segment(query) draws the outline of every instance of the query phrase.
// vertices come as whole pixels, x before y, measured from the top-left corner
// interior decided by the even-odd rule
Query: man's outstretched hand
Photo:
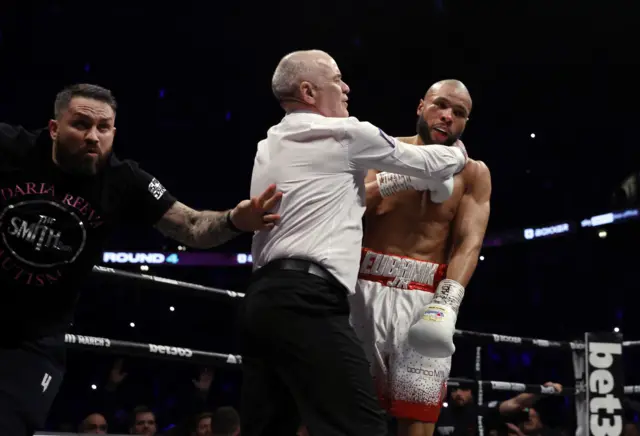
[[[280,214],[270,213],[268,212],[279,202],[282,197],[282,192],[278,192],[275,184],[271,184],[259,197],[254,197],[249,200],[242,200],[231,212],[230,218],[233,224],[240,230],[247,232],[262,230],[268,230],[272,228],[280,218]]]

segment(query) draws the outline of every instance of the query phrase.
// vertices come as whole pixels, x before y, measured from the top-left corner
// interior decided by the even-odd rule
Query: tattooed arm
[[[282,193],[276,191],[276,185],[271,185],[258,197],[242,201],[233,209],[222,212],[214,211],[197,211],[179,202],[175,202],[171,208],[165,213],[156,225],[157,229],[166,236],[193,248],[211,248],[222,244],[245,232],[268,230],[274,227],[275,223],[280,219],[280,215],[268,212],[275,206],[282,196]]]
[[[220,212],[216,211],[197,211],[192,209],[180,202],[176,202],[164,215],[156,225],[157,229],[166,236],[193,248],[211,248],[222,244],[237,236],[242,232],[230,226],[228,215],[231,211]]]

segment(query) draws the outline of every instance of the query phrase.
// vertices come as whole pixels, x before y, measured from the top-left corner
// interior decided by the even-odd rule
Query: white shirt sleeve
[[[434,144],[426,146],[419,146],[404,143],[385,134],[382,130],[368,122],[361,122],[352,117],[346,119],[344,136],[340,143],[347,148],[348,158],[351,164],[358,168],[386,171],[421,178],[431,178],[443,180],[453,176],[464,168],[467,159],[463,152],[457,147]]]

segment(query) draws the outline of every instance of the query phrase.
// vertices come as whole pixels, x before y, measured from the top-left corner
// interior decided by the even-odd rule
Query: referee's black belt
[[[342,287],[342,286],[335,277],[322,266],[314,262],[303,259],[288,258],[286,259],[276,259],[268,263],[258,270],[258,273],[262,272],[264,273],[275,270],[297,271],[314,275]]]

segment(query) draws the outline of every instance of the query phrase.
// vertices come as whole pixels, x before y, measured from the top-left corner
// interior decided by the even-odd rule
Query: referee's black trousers
[[[295,436],[299,424],[305,425],[311,436],[382,436],[387,434],[385,415],[377,401],[368,363],[361,344],[349,322],[349,306],[346,289],[337,282],[303,272],[272,268],[268,265],[260,269],[250,283],[240,314],[240,327],[243,361],[243,380],[241,410],[241,429],[243,436]]]

